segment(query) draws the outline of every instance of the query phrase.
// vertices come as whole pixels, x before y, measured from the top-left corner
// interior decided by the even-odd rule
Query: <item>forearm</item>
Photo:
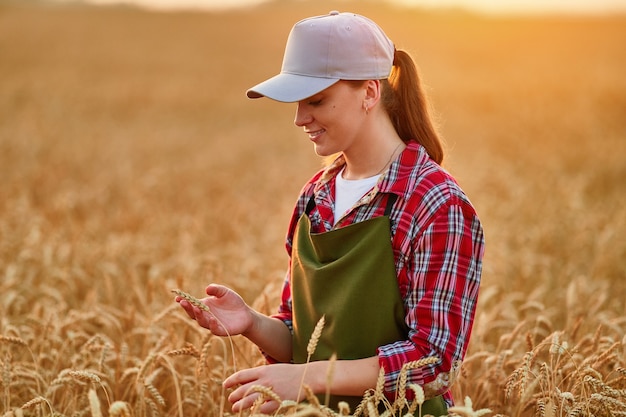
[[[309,363],[306,372],[305,383],[310,386],[316,394],[323,394],[327,392],[334,395],[357,396],[363,396],[366,390],[375,388],[379,373],[379,361],[377,356],[367,358],[354,360],[338,360],[333,363],[330,361],[318,361]]]
[[[290,362],[292,358],[292,336],[288,328],[285,323],[278,319],[266,316],[253,310],[253,324],[243,335],[256,345],[266,354],[280,362]]]

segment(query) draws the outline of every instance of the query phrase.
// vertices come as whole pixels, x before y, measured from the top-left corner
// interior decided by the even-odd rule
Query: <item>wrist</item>
[[[324,394],[331,388],[329,385],[332,381],[332,374],[329,379],[328,371],[330,366],[330,361],[325,360],[323,361],[315,361],[302,365],[307,367],[304,372],[306,372],[305,380],[305,384],[310,387],[314,394]]]
[[[258,334],[258,330],[261,321],[257,312],[251,309],[250,310],[250,322],[246,329],[240,333],[241,335],[252,341],[256,340],[255,335]]]

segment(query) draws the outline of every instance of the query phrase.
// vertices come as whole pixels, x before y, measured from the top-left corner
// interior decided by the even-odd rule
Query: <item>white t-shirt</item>
[[[363,179],[355,180],[348,180],[343,178],[343,170],[336,176],[335,193],[334,222],[336,223],[347,211],[353,207],[355,203],[375,186],[380,176],[380,174]]]

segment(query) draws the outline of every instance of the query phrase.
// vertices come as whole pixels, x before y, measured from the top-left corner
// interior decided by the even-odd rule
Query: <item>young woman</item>
[[[412,58],[405,52],[397,49],[375,22],[357,14],[333,12],[299,21],[289,35],[281,72],[246,92],[249,98],[267,97],[276,101],[297,103],[295,124],[303,129],[320,157],[338,156],[304,186],[293,213],[285,244],[291,259],[278,313],[269,317],[252,310],[235,292],[219,284],[208,285],[203,301],[211,308],[212,316],[177,297],[177,301],[197,323],[219,336],[242,334],[257,345],[268,358],[269,365],[239,371],[224,381],[225,387],[234,389],[229,397],[234,412],[251,407],[259,394],[250,390],[251,385],[270,386],[283,400],[300,398],[301,379],[317,394],[331,393],[332,406],[347,400],[353,412],[366,390],[375,388],[381,367],[385,374],[385,393],[392,402],[402,365],[429,357],[439,358],[434,364],[409,371],[408,382],[423,386],[427,400],[421,412],[443,416],[452,401],[449,389],[464,357],[472,328],[480,280],[484,240],[481,224],[470,202],[453,178],[441,167],[443,148],[428,112],[428,108]],[[305,374],[307,345],[317,322],[324,315],[325,327]],[[259,411],[269,414],[279,404],[268,400]],[[331,355],[337,354],[332,380],[327,378]]]

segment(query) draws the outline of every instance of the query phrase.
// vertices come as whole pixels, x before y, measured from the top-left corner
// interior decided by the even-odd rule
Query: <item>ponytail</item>
[[[382,102],[399,136],[405,143],[414,140],[423,146],[434,161],[441,165],[444,155],[442,142],[437,132],[431,117],[428,101],[422,87],[414,61],[408,53],[402,50],[396,50],[392,70],[388,80],[383,81]]]

